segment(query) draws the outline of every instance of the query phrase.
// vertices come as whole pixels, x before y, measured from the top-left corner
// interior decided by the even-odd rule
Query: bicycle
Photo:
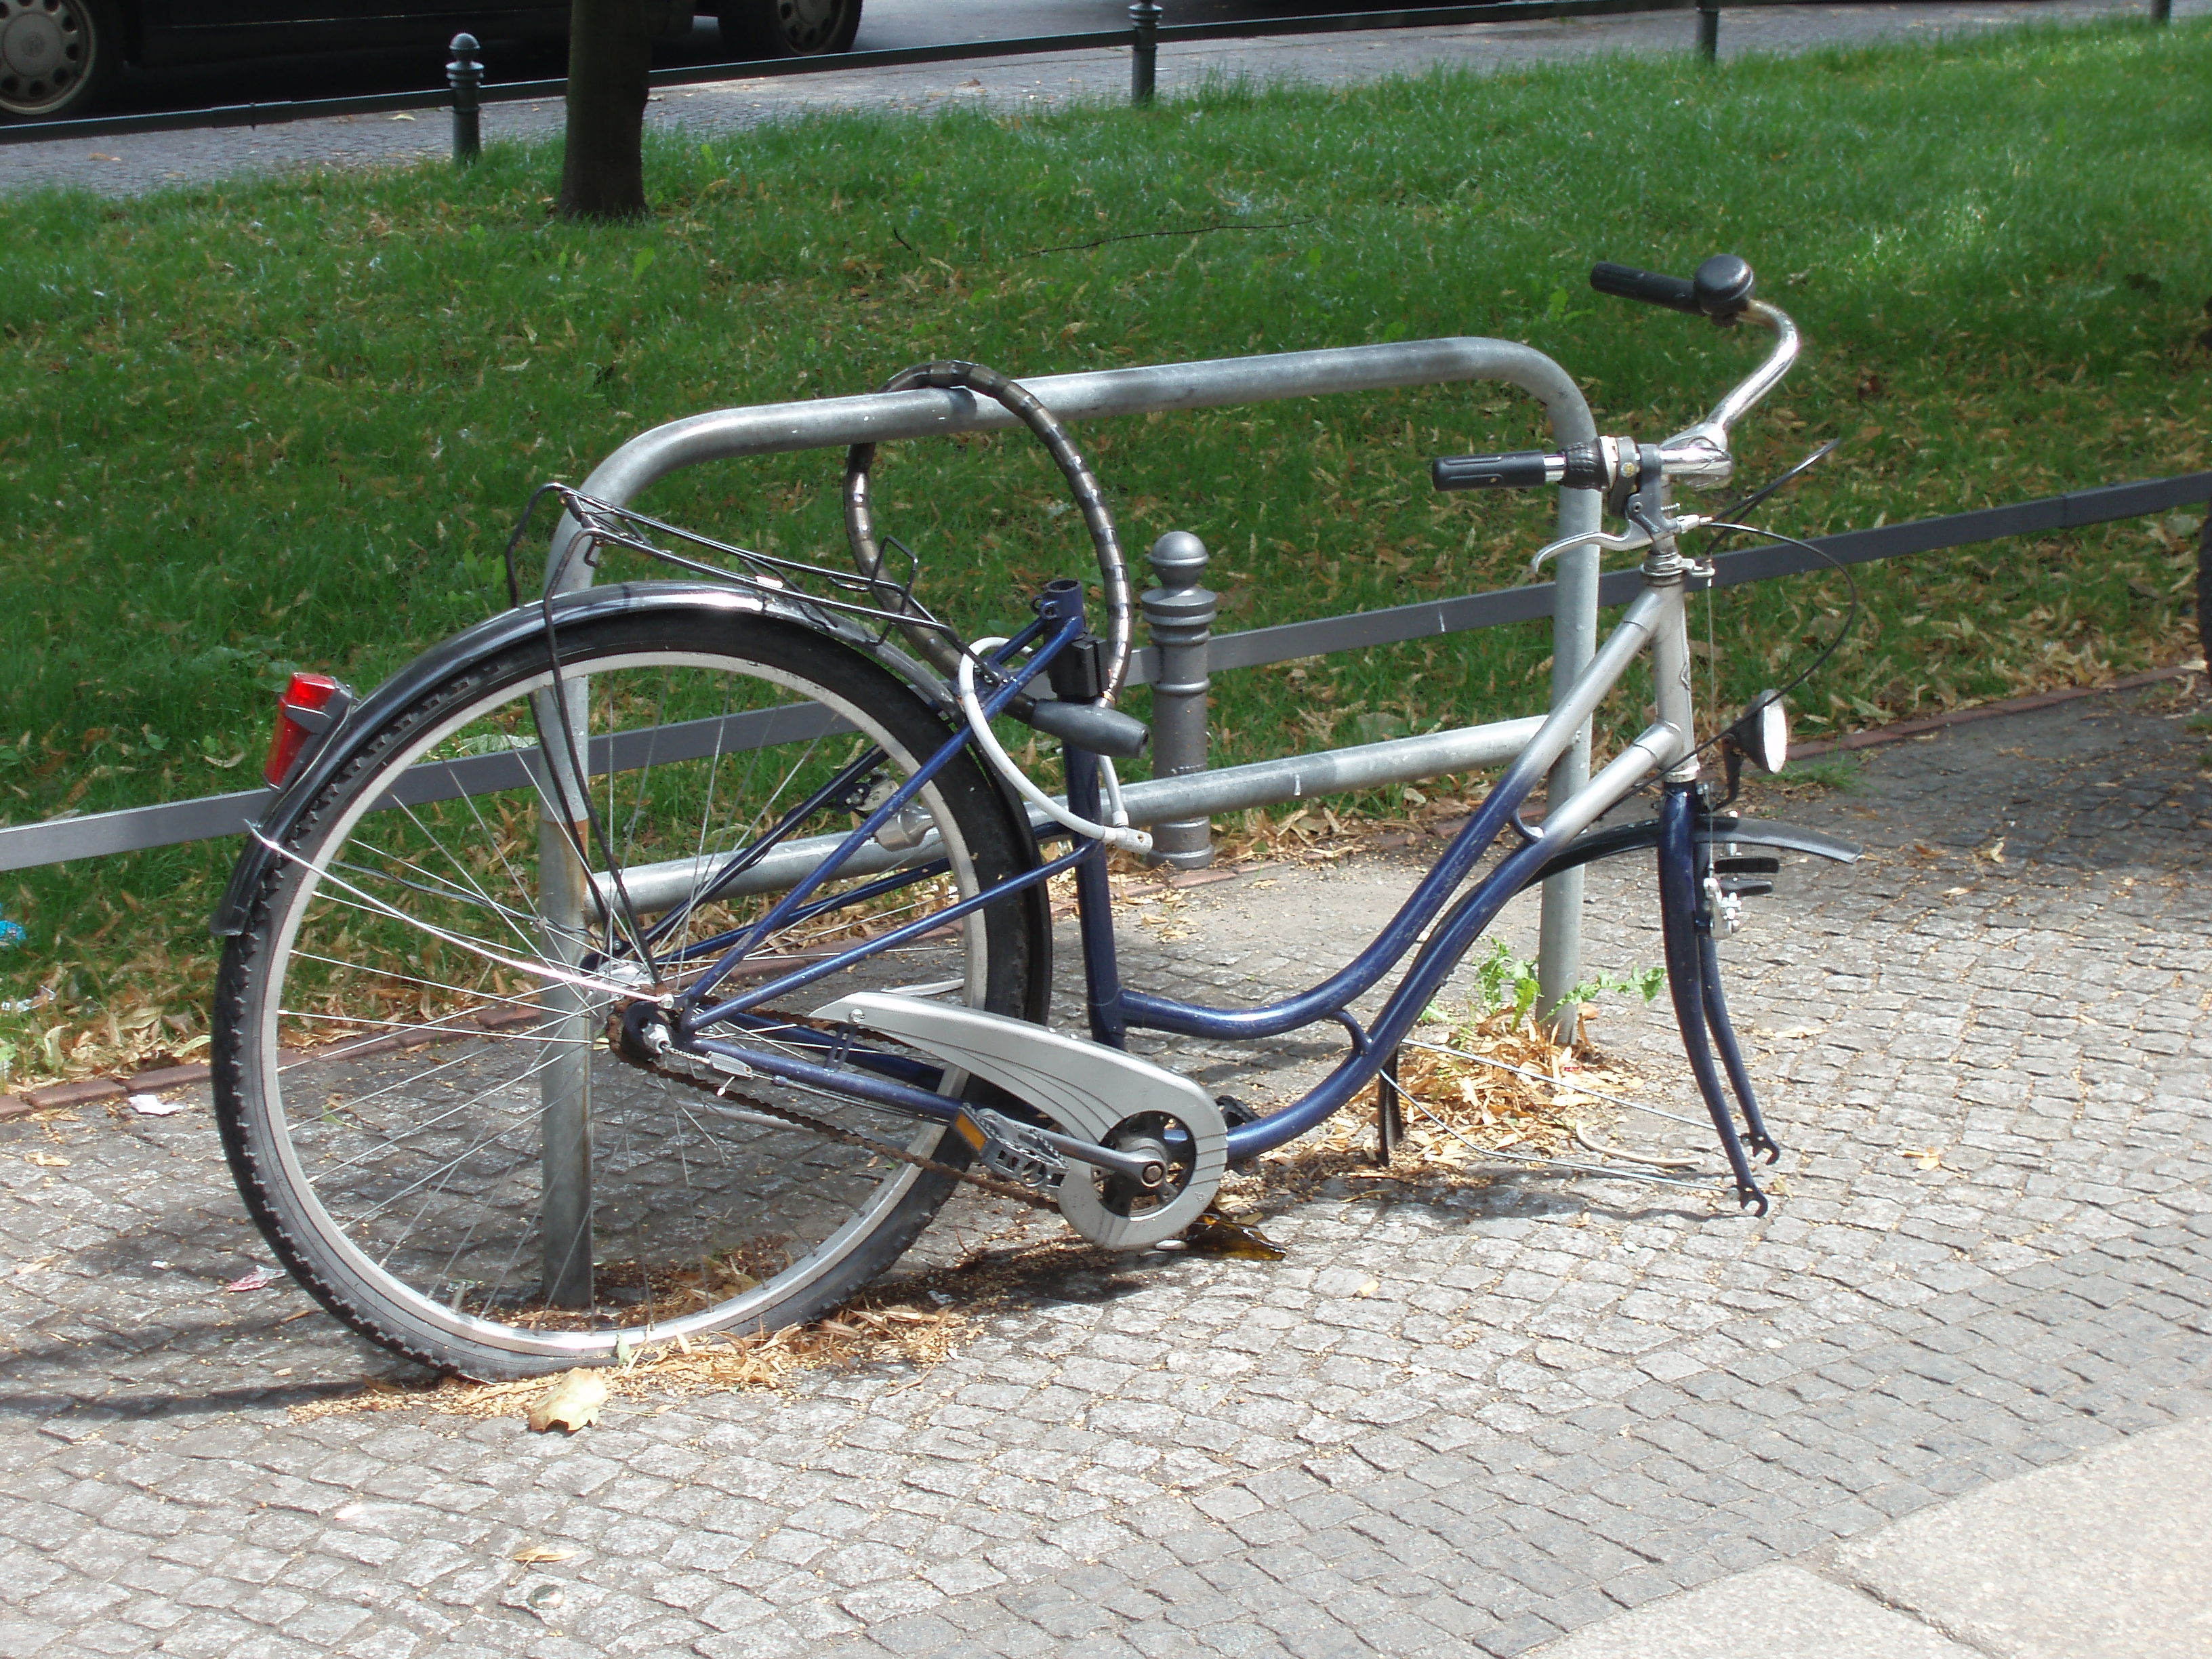
[[[509,558],[511,609],[435,648],[360,702],[334,681],[301,676],[286,696],[269,771],[283,787],[240,860],[214,926],[225,940],[214,1025],[217,1109],[227,1154],[254,1219],[295,1279],[354,1330],[427,1365],[494,1379],[618,1360],[662,1342],[801,1322],[847,1299],[904,1255],[951,1193],[1057,1210],[1083,1238],[1120,1250],[1170,1242],[1205,1212],[1227,1167],[1304,1134],[1382,1076],[1455,965],[1512,895],[1568,867],[1638,850],[1656,853],[1673,1011],[1741,1204],[1765,1210],[1751,1156],[1778,1157],[1728,1018],[1714,942],[1784,848],[1848,860],[1856,850],[1815,832],[1729,815],[1742,761],[1781,765],[1780,696],[1766,693],[1718,739],[1696,740],[1685,602],[1706,574],[1678,539],[1722,521],[1676,512],[1672,486],[1729,478],[1729,429],[1789,372],[1799,337],[1739,258],[1716,255],[1689,281],[1601,264],[1600,290],[1772,332],[1766,359],[1698,424],[1659,445],[1613,437],[1546,452],[1436,460],[1436,487],[1598,489],[1626,527],[1552,543],[1642,553],[1643,588],[1607,641],[1376,939],[1321,983],[1256,1009],[1206,1008],[1121,983],[1106,852],[1149,845],[1121,809],[1114,761],[1141,752],[1146,728],[1114,706],[1131,655],[1129,585],[1105,496],[1057,419],[1018,383],[974,363],[922,364],[889,386],[963,386],[1012,410],[1050,450],[1081,509],[1101,566],[1103,635],[1092,633],[1080,583],[1054,580],[1011,637],[966,641],[915,597],[916,562],[874,526],[868,446],[846,459],[849,571],[741,549],[549,485],[566,511],[544,599],[526,605]],[[1257,1116],[1126,1048],[1129,1029],[1258,1041],[1327,1021],[1346,1030],[1342,1062],[1297,1103]],[[1521,809],[1603,696],[1644,648],[1652,653],[1657,714],[1650,726],[1535,824]],[[1050,1030],[1051,879],[1068,874],[1076,889],[1087,1036]],[[567,562],[622,548],[684,577],[556,592]],[[1061,742],[1065,800],[1032,782],[993,732],[1002,716]],[[1597,820],[1656,775],[1656,815],[1606,829]],[[1410,965],[1371,1022],[1349,1008],[1410,954]],[[1700,755],[1718,744],[1728,794],[1702,794]],[[1509,832],[1494,868],[1460,891]]]

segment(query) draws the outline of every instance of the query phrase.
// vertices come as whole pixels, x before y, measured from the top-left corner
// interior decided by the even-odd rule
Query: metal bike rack
[[[1464,381],[1503,381],[1542,403],[1557,446],[1596,436],[1588,404],[1565,369],[1528,345],[1477,337],[1453,337],[1122,368],[1026,379],[1022,383],[1064,422]],[[706,462],[1016,427],[1018,421],[1003,406],[963,390],[921,389],[727,409],[672,421],[631,439],[599,465],[580,487],[583,494],[619,507],[632,505],[656,482]],[[1167,775],[1132,790],[1155,795],[1156,823],[1268,801],[1450,770],[1509,755],[1525,739],[1526,720],[1517,720],[1366,746],[1359,766],[1321,780],[1308,757],[1215,774]],[[573,1040],[544,1071],[543,1224],[548,1296],[566,1300],[589,1291],[574,1275],[587,1266],[590,1200],[589,1030],[580,1007],[560,1034]],[[1599,552],[1589,546],[1558,560],[1553,675],[1555,698],[1594,652],[1598,593]],[[1579,979],[1583,872],[1554,876],[1543,889],[1539,971],[1547,1006]],[[568,845],[564,830],[550,825],[540,843],[556,869],[541,881],[550,931],[574,937],[586,920],[582,872],[556,867]],[[1594,491],[1560,490],[1558,531],[1563,536],[1597,528],[1601,505]],[[1549,778],[1554,799],[1580,787],[1589,777],[1588,724]],[[1204,550],[1170,551],[1160,568],[1163,600],[1194,586]],[[579,526],[565,515],[554,532],[549,569],[559,566]],[[594,573],[582,559],[567,562],[564,588],[587,587]],[[1203,698],[1203,684],[1182,672],[1169,677],[1175,690]],[[1194,631],[1210,626],[1211,595],[1185,619]],[[1158,757],[1162,774],[1170,774],[1183,757]]]

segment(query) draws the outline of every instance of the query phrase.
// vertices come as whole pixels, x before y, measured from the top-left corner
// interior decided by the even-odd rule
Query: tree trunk
[[[640,217],[647,211],[642,174],[642,121],[647,99],[651,52],[642,0],[572,0],[563,169],[557,207],[562,216],[571,219],[623,220]]]

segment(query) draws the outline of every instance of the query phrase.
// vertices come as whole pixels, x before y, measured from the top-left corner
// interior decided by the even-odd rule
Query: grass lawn
[[[0,614],[0,805],[15,823],[246,787],[265,743],[270,690],[294,665],[331,668],[364,686],[499,602],[498,546],[532,484],[581,474],[638,429],[704,408],[863,390],[912,360],[957,354],[1022,374],[1464,332],[1529,339],[1577,373],[1607,429],[1663,436],[1740,376],[1757,342],[1589,293],[1583,275],[1598,257],[1683,270],[1717,248],[1741,252],[1807,334],[1804,366],[1739,434],[1747,481],[1836,436],[1843,451],[1767,514],[1778,528],[1814,534],[2207,465],[2212,205],[2212,28],[2123,23],[1701,68],[1686,56],[1429,78],[1344,92],[1216,90],[1144,112],[808,118],[713,143],[656,141],[647,163],[657,216],[633,228],[574,228],[548,216],[558,150],[495,149],[478,168],[305,177],[113,203],[64,192],[0,198],[0,526],[10,601]],[[1137,550],[1171,526],[1206,538],[1231,629],[1515,584],[1552,501],[1431,495],[1429,455],[1538,441],[1540,416],[1527,399],[1480,386],[1274,404],[1079,428]],[[2191,653],[2192,521],[2175,518],[1865,568],[1866,622],[1800,708],[1814,732],[2105,676]],[[235,848],[213,843],[22,874],[0,888],[30,941],[0,962],[0,998],[55,988],[53,1006],[0,1022],[0,1051],[19,1079],[190,1045],[214,953],[200,925]],[[1032,583],[1087,566],[1079,526],[1033,442],[1008,435],[904,446],[878,465],[882,522],[923,555],[932,603],[975,631],[997,631]],[[1537,708],[1547,681],[1545,631],[1526,627],[1224,677],[1217,749],[1227,761]],[[653,508],[757,545],[836,556],[838,456],[817,453],[700,470],[654,492]],[[1840,608],[1840,580],[1824,576],[1729,591],[1713,600],[1711,668],[1727,700],[1780,679]],[[1611,714],[1638,723],[1644,696],[1629,685]]]

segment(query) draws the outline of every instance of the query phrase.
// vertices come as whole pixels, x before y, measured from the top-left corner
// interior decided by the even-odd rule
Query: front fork
[[[1701,897],[1693,830],[1699,801],[1695,781],[1668,781],[1663,784],[1657,857],[1664,951],[1669,988],[1685,1052],[1733,1171],[1740,1204],[1763,1216],[1769,1202],[1754,1178],[1746,1146],[1775,1162],[1781,1150],[1765,1126],[1727,1010],[1720,981],[1712,915]],[[1713,1054],[1717,1044],[1746,1130],[1741,1137]]]

